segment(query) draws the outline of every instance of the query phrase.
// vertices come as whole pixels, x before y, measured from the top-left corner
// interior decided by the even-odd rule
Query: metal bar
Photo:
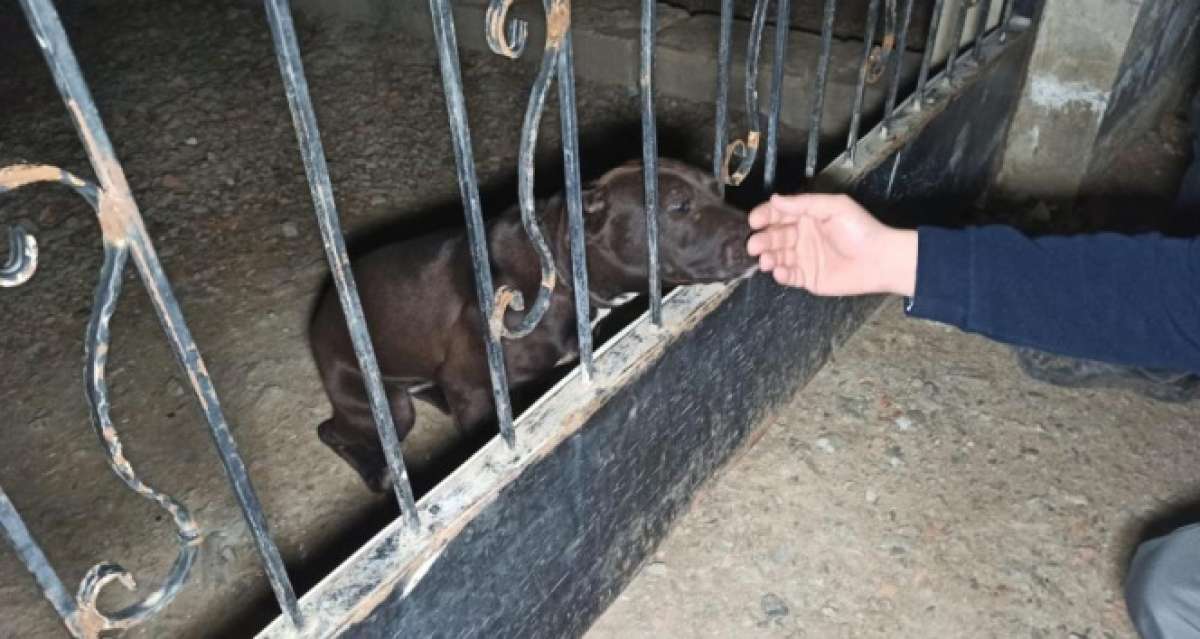
[[[515,433],[503,352],[500,342],[488,328],[493,309],[493,284],[487,247],[487,240],[466,112],[452,11],[449,0],[429,0],[429,4],[452,137],[461,198],[463,202],[476,291],[480,308],[490,378],[501,438],[510,446],[515,445]]]
[[[295,624],[301,623],[296,598],[277,548],[271,538],[261,505],[250,483],[245,466],[238,452],[209,376],[145,230],[127,182],[72,51],[65,32],[49,0],[21,0],[30,24],[82,141],[108,203],[99,210],[102,228],[118,229],[129,246],[140,275],[177,359],[185,370],[207,422],[222,462],[267,572],[269,580],[282,609]]]
[[[825,91],[827,82],[831,56],[834,20],[836,8],[836,0],[825,0],[823,13],[821,43],[817,73],[816,84],[812,101],[809,124],[809,133],[805,172],[807,178],[815,177],[818,157],[821,123],[823,118]]]
[[[50,564],[47,558],[26,526],[14,505],[0,487],[0,529],[26,568],[32,575],[60,618],[70,627],[68,620],[74,617],[78,609],[76,602],[68,593],[64,585]],[[74,636],[81,636],[73,631]]]
[[[1004,1],[1000,23],[1000,32],[999,39],[1001,43],[1005,42],[1007,39],[1009,26],[1012,19],[1014,4],[1014,0],[1004,0]]]
[[[960,50],[966,22],[970,6],[974,6],[975,0],[964,0],[958,5],[958,13],[956,17],[956,24],[949,43],[948,56],[946,64],[946,73],[948,77],[953,78],[954,77],[957,64],[958,54]]]
[[[973,52],[973,56],[976,61],[982,60],[983,55],[983,50],[982,46],[987,30],[987,23],[990,16],[991,4],[991,0],[977,0],[978,12],[976,23],[976,30],[974,35]]]
[[[640,39],[640,63],[639,84],[641,99],[641,107],[644,194],[648,256],[648,272],[651,320],[654,325],[662,326],[662,296],[659,261],[658,226],[657,134],[655,118],[653,88],[654,60],[654,39],[657,28],[656,9],[656,0],[642,0]]]
[[[761,132],[758,103],[758,67],[762,38],[765,27],[769,0],[756,0],[751,22],[751,28],[747,44],[745,82],[746,113],[748,121],[748,130],[745,140],[738,139],[726,147],[721,181],[730,185],[740,185],[753,168],[757,156],[761,138]],[[737,159],[737,168],[732,167]]]
[[[351,269],[318,127],[310,96],[288,0],[266,0],[264,4],[314,206],[323,245],[368,397],[371,411],[392,478],[392,487],[405,519],[415,529],[419,524],[414,496],[401,451],[399,439]]]
[[[878,23],[880,0],[871,0],[868,10],[864,39],[864,46],[852,109],[852,117],[847,142],[847,158],[851,164],[855,164],[859,132],[861,126],[862,114],[869,68],[871,64],[871,53],[874,47],[874,39]]]
[[[912,9],[915,0],[905,0],[903,17],[900,23],[896,47],[893,52],[892,71],[889,88],[886,99],[882,131],[886,137],[890,137],[892,122],[897,101],[903,67],[903,61],[907,45],[907,37],[910,26]]]
[[[782,94],[787,50],[787,42],[790,31],[790,0],[777,0],[777,8],[773,64],[768,122],[767,150],[764,165],[764,187],[769,192],[773,189],[777,168],[777,160],[779,137],[779,124],[783,98]]]
[[[726,159],[725,157],[728,133],[728,112],[730,79],[732,59],[733,0],[721,0],[721,12],[718,51],[718,65],[715,128],[713,158],[713,173],[718,182],[718,189],[723,196],[726,184],[722,178]]]
[[[574,301],[581,368],[585,380],[590,381],[594,375],[593,340],[590,318],[590,303],[583,216],[579,145],[572,36],[567,32],[559,59],[559,98],[565,181],[565,200],[567,215]]]
[[[945,6],[945,0],[936,0],[932,12],[920,69],[917,82],[916,93],[918,97],[914,102],[917,108],[922,108],[924,102],[927,98],[926,93],[926,88],[936,44],[936,40]]]

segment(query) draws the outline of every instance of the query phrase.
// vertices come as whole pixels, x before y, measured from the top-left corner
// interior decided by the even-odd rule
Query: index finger
[[[836,194],[809,193],[787,196],[776,194],[771,197],[767,204],[770,209],[778,216],[778,221],[789,220],[799,217],[810,217],[819,221],[826,221],[834,214],[839,207],[844,207],[847,199],[846,195]]]

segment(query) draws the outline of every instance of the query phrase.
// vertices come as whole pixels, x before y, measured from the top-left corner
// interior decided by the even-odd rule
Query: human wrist
[[[914,296],[916,284],[918,249],[918,236],[915,230],[889,228],[880,254],[882,282],[880,288],[882,292],[910,298]]]

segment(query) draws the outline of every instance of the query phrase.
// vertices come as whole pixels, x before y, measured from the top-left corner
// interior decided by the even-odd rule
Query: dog
[[[476,296],[469,245],[463,228],[413,238],[381,247],[353,261],[352,267],[398,435],[402,440],[414,425],[413,397],[432,403],[468,433],[496,418],[484,342],[485,326]],[[659,198],[658,224],[661,280],[667,286],[730,281],[754,270],[755,262],[744,249],[749,232],[745,212],[725,203],[712,175],[684,163],[663,159],[658,166]],[[594,316],[631,295],[648,293],[648,262],[641,162],[631,162],[609,171],[582,191],[589,290]],[[333,407],[333,416],[317,427],[319,439],[353,467],[372,491],[386,491],[391,481],[357,361],[337,297],[328,289],[319,301],[310,326],[310,343],[325,391]],[[563,363],[578,359],[575,310],[569,277],[560,276],[543,319],[528,336],[503,342],[509,386],[515,394]],[[487,224],[488,249],[495,286],[510,286],[532,301],[541,281],[539,262],[515,207]],[[570,274],[566,209],[559,195],[538,207],[559,274]],[[510,329],[517,327],[521,315],[510,309],[503,320]]]

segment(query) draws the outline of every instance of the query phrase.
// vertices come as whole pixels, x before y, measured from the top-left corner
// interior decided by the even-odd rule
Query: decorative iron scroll
[[[38,246],[35,238],[18,225],[8,226],[8,256],[0,270],[0,287],[13,287],[21,285],[31,278],[37,266],[38,254]]]
[[[582,209],[571,33],[571,8],[568,0],[543,0],[547,29],[542,61],[532,88],[521,131],[518,166],[518,195],[523,227],[538,255],[541,278],[535,302],[514,330],[505,326],[504,317],[508,310],[525,311],[525,302],[521,293],[510,287],[502,287],[496,292],[489,321],[489,329],[493,338],[517,339],[529,334],[545,314],[558,276],[558,269],[535,210],[534,191],[534,158],[538,129],[550,87],[557,74],[559,81],[559,96],[566,191],[567,223],[571,254],[573,299],[576,307],[577,328],[581,365],[585,378],[590,379],[593,372],[592,344]],[[512,59],[519,58],[527,45],[528,23],[515,18],[504,28],[513,0],[492,0],[485,15],[487,43],[493,52]]]
[[[566,36],[570,28],[571,15],[569,0],[545,0],[547,30],[543,58],[531,92],[522,127],[518,164],[518,193],[522,224],[538,256],[541,279],[535,300],[515,329],[509,329],[503,320],[508,310],[525,311],[525,303],[522,292],[504,285],[496,291],[489,326],[493,336],[514,339],[525,337],[534,330],[548,308],[557,278],[554,260],[535,208],[533,181],[535,152],[538,129],[550,87],[557,72]],[[513,21],[508,31],[513,40],[512,44],[499,37],[511,0],[493,0],[487,11],[488,42],[496,53],[516,58],[524,48],[527,25],[522,21]]]
[[[726,184],[733,186],[740,185],[749,174],[755,162],[761,138],[761,127],[759,119],[757,80],[762,36],[764,31],[769,0],[756,0],[751,20],[751,28],[747,46],[745,87],[746,115],[749,120],[748,132],[744,139],[737,139],[726,147],[722,181]]]
[[[0,194],[38,182],[57,182],[72,188],[94,208],[100,225],[104,249],[104,260],[86,338],[86,390],[94,427],[102,443],[111,468],[129,488],[158,504],[171,515],[179,534],[180,550],[163,584],[138,603],[118,611],[104,614],[95,604],[103,587],[115,579],[133,590],[135,582],[127,571],[115,563],[102,563],[90,569],[73,601],[65,595],[65,589],[6,496],[0,509],[0,522],[6,535],[70,631],[81,638],[138,625],[170,603],[184,583],[193,564],[201,537],[200,530],[182,504],[142,482],[128,461],[110,416],[105,367],[109,350],[109,326],[119,295],[125,266],[131,257],[176,357],[185,372],[208,425],[222,463],[283,611],[298,626],[300,622],[296,599],[242,459],[238,453],[212,383],[145,228],[127,182],[51,0],[22,0],[22,7],[98,178],[98,186],[50,165],[18,165],[0,169]],[[37,267],[36,242],[23,231],[9,229],[10,254],[0,274],[6,287],[29,281]]]
[[[111,419],[105,370],[110,340],[109,326],[119,297],[123,273],[131,250],[121,227],[111,221],[120,205],[109,202],[109,196],[94,185],[56,167],[40,165],[16,165],[0,169],[0,194],[35,183],[56,182],[70,187],[86,201],[97,214],[102,232],[104,259],[85,341],[86,387],[93,426],[103,445],[110,468],[131,489],[155,503],[169,514],[178,532],[179,552],[162,585],[135,604],[114,612],[100,611],[97,601],[104,586],[115,580],[130,590],[137,588],[132,575],[117,563],[103,562],[92,567],[83,579],[74,599],[56,605],[68,629],[77,637],[95,637],[107,631],[128,629],[148,619],[171,602],[184,584],[196,557],[201,539],[200,529],[185,507],[173,498],[156,490],[141,480],[124,454],[122,444]],[[22,281],[28,281],[36,269],[36,242],[28,234],[11,234],[12,251],[28,256]],[[6,535],[15,547],[34,543],[27,530],[5,517],[4,526]],[[54,596],[54,589],[42,583],[48,597]],[[37,570],[47,571],[48,564]],[[51,570],[49,577],[58,580]],[[35,571],[27,559],[27,567]]]

